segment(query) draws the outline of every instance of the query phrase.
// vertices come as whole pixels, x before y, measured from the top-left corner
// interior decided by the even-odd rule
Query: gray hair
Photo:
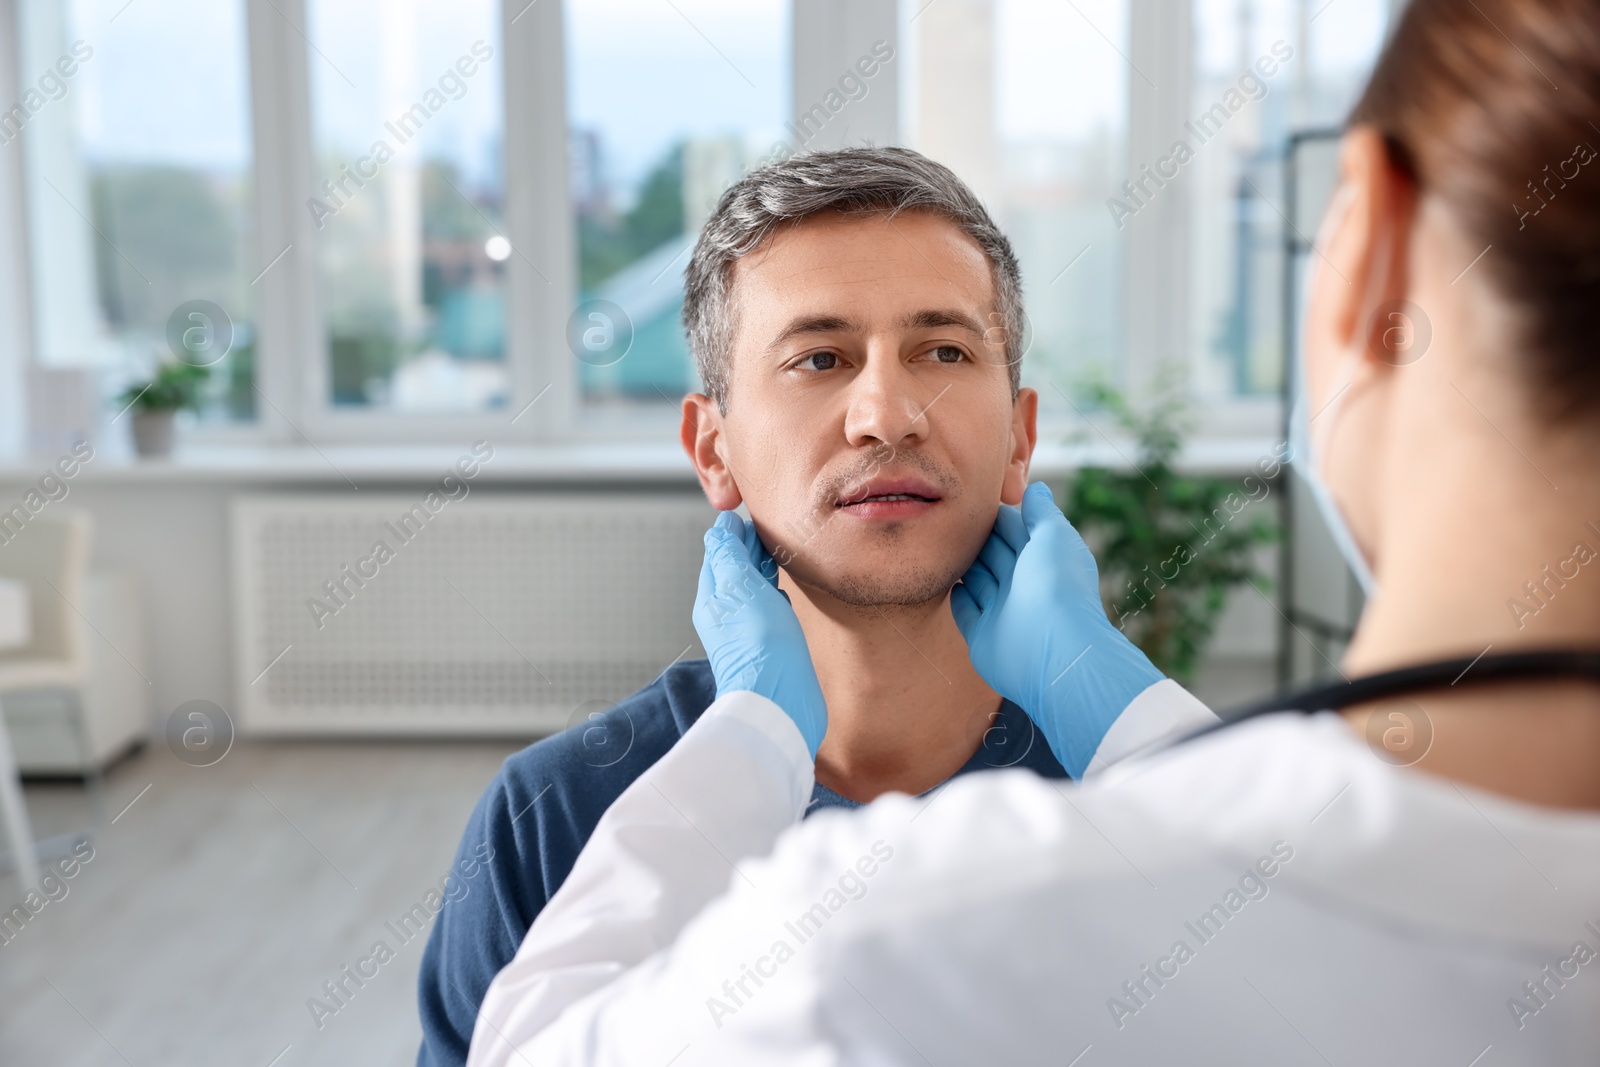
[[[683,319],[699,376],[708,395],[725,411],[734,327],[730,285],[734,262],[757,248],[778,226],[827,211],[866,215],[921,210],[947,218],[977,243],[989,262],[999,312],[1004,327],[1005,349],[1013,400],[1019,388],[1024,323],[1019,265],[1009,242],[970,188],[947,167],[904,147],[857,147],[800,154],[759,167],[726,189],[702,230],[686,270]]]

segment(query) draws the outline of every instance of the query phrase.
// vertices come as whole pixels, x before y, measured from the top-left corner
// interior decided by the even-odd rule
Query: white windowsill
[[[448,473],[467,450],[460,446],[294,446],[209,445],[180,448],[170,460],[137,460],[103,455],[80,468],[74,483],[169,483],[294,484],[325,483],[332,487],[380,482],[413,483],[434,481]],[[578,443],[568,445],[496,446],[493,458],[480,466],[475,483],[554,484],[571,487],[613,484],[691,486],[697,481],[687,459],[676,442]],[[1180,458],[1179,468],[1187,474],[1243,475],[1263,459],[1273,459],[1277,438],[1262,437],[1193,440]],[[1132,441],[1096,439],[1078,443],[1040,442],[1032,466],[1033,478],[1057,479],[1087,465],[1129,470],[1134,450]],[[0,462],[0,483],[32,483],[48,470],[55,456]]]

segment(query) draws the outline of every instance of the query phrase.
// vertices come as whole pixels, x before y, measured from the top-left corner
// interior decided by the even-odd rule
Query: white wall
[[[112,478],[73,484],[68,499],[51,507],[77,507],[89,513],[95,522],[93,566],[128,570],[138,578],[143,601],[152,692],[152,713],[159,722],[181,703],[196,699],[209,700],[232,712],[236,694],[233,664],[228,515],[228,500],[240,487],[227,481],[121,480]],[[1243,588],[1233,595],[1196,688],[1200,696],[1226,709],[1269,694],[1274,687],[1275,612],[1259,595]],[[29,487],[9,473],[0,483],[0,506],[10,507]],[[251,482],[249,489],[328,489],[325,479],[312,482]],[[425,480],[387,482],[384,489],[423,489]],[[1275,554],[1267,551],[1260,564],[1266,573],[1275,573]],[[490,492],[532,491],[531,487],[499,485]],[[684,492],[699,493],[698,488],[684,483]]]
[[[203,698],[228,709],[233,699],[226,507],[227,490],[216,485],[75,485],[67,499],[50,508],[79,508],[94,517],[93,567],[124,569],[137,576],[145,616],[154,714],[161,718],[184,701]],[[9,503],[20,498],[27,486],[0,482],[0,499]]]

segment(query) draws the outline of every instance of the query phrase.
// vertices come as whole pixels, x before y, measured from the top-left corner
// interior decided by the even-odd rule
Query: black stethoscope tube
[[[1392,698],[1416,692],[1469,684],[1540,677],[1581,677],[1600,682],[1600,652],[1569,650],[1540,650],[1450,659],[1411,666],[1283,695],[1221,716],[1222,721],[1182,738],[1185,742],[1263,715],[1291,711],[1306,713],[1340,709],[1357,704]]]

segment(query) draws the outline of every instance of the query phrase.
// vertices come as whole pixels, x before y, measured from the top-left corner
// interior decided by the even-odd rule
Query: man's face
[[[732,287],[735,323],[726,415],[705,398],[691,398],[684,433],[714,506],[727,509],[744,500],[764,543],[794,581],[853,605],[917,605],[943,598],[976,556],[991,528],[1000,502],[1020,503],[1034,438],[1035,394],[1027,389],[1013,403],[1004,340],[989,265],[980,248],[951,221],[917,211],[896,217],[819,214],[783,229],[735,264]]]

